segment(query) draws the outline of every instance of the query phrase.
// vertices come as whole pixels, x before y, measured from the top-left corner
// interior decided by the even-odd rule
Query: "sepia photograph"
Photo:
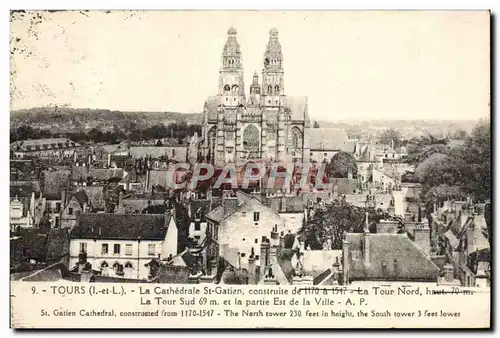
[[[490,11],[240,11],[14,10],[10,11],[10,246],[11,324],[12,328],[126,327],[311,328],[489,328],[492,266],[491,173]]]

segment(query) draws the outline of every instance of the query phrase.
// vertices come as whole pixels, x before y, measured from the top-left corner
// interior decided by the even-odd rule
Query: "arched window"
[[[275,88],[275,92],[278,93],[280,92],[280,89],[278,85],[276,85]]]
[[[230,91],[230,86],[226,84],[224,87],[224,91],[227,91],[225,92]]]
[[[113,265],[113,269],[114,269],[116,275],[118,276],[122,276],[124,275],[123,266],[124,265],[117,263],[119,262],[115,262]]]
[[[244,149],[250,153],[253,153],[254,156],[258,154],[260,142],[260,132],[258,128],[254,125],[252,124],[246,127],[243,132],[243,143]]]
[[[133,265],[129,262],[127,262],[124,267],[125,277],[130,278],[134,277],[133,276]]]
[[[268,87],[268,94],[272,94],[272,87],[270,84]]]
[[[291,131],[292,139],[291,141],[292,145],[292,149],[296,149],[297,150],[301,149],[303,145],[303,137],[302,132],[297,126],[293,127]]]
[[[233,85],[232,87],[232,91],[235,92],[237,92],[238,88],[238,86],[237,85]]]
[[[101,272],[102,276],[108,276],[109,274],[109,266],[107,262],[105,261],[104,260],[101,264]]]

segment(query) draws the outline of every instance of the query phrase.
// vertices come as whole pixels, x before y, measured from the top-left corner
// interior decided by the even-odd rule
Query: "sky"
[[[490,32],[488,11],[422,12],[276,11],[225,12],[221,11],[110,11],[68,12],[47,12],[16,14],[11,17],[11,110],[48,106],[64,106],[76,108],[95,108],[129,111],[171,111],[187,113],[201,113],[207,96],[217,94],[222,49],[227,39],[227,29],[232,26],[238,31],[237,39],[241,47],[247,94],[254,70],[261,74],[265,49],[271,28],[278,29],[284,60],[286,95],[308,96],[310,118],[317,120],[410,119],[440,119],[467,120],[490,116]]]

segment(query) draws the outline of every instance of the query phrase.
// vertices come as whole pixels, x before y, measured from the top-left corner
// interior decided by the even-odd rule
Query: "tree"
[[[350,170],[354,179],[357,175],[357,170],[358,170],[356,161],[354,157],[350,154],[346,152],[340,151],[333,156],[327,169],[328,177],[333,178],[347,178]]]
[[[320,128],[320,125],[318,121],[314,121],[313,126],[313,128]]]
[[[468,136],[467,132],[466,131],[462,129],[459,129],[455,131],[452,136],[453,139],[461,140],[465,140]]]
[[[480,121],[462,147],[451,148],[447,147],[445,139],[436,139],[431,136],[423,137],[419,140],[421,148],[415,148],[410,159],[418,164],[414,174],[423,187],[422,196],[427,205],[429,211],[433,203],[449,199],[459,199],[469,196],[478,201],[483,202],[491,198],[491,151],[490,146],[491,138],[489,121]]]
[[[440,139],[429,134],[418,138],[412,138],[408,143],[407,147],[407,151],[408,155],[406,161],[410,164],[417,165],[421,163],[433,154],[438,153],[447,154],[450,150],[446,145],[449,141],[446,139]]]
[[[379,135],[378,139],[379,143],[383,144],[390,145],[394,144],[394,147],[397,147],[401,145],[401,138],[402,138],[400,133],[397,129],[389,128],[391,129],[386,129]]]
[[[342,249],[342,242],[344,233],[360,233],[364,230],[366,219],[366,209],[357,207],[350,204],[345,204],[339,205],[333,204],[329,204],[324,207],[316,209],[309,222],[298,232],[305,237],[307,245],[313,250],[320,250],[326,247],[331,250],[338,250]],[[369,210],[369,221],[371,232],[375,232],[374,225],[380,220],[381,216],[374,210]]]
[[[419,183],[419,180],[415,173],[410,171],[405,171],[405,172],[401,177],[401,182],[406,183]]]
[[[467,139],[465,144],[461,151],[464,162],[468,165],[464,168],[463,174],[464,180],[464,188],[465,192],[473,196],[476,200],[483,201],[491,199],[491,131],[490,122],[486,120],[481,120],[475,127]]]

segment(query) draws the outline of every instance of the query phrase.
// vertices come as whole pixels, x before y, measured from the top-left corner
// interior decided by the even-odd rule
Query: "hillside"
[[[158,124],[180,123],[184,122],[188,124],[199,124],[201,121],[201,114],[187,114],[176,112],[140,112],[114,111],[103,109],[98,109],[47,107],[49,108],[34,108],[23,110],[12,111],[10,117],[10,124],[11,128],[24,124],[28,124],[33,127],[46,128],[54,128],[64,130],[78,130],[82,131],[91,129],[95,127],[102,129],[109,129],[116,125],[117,127],[122,128],[132,125],[139,127],[146,127]]]

